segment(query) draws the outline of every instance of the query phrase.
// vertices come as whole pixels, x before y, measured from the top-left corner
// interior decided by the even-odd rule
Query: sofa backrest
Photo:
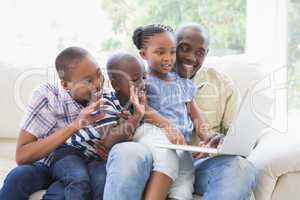
[[[2,96],[0,99],[0,110],[2,111],[0,117],[0,138],[17,138],[19,131],[19,125],[25,110],[24,109],[29,99],[34,88],[36,88],[41,82],[47,80],[46,76],[42,76],[43,69],[26,69],[18,68],[11,66],[0,66],[0,91],[2,92]]]
[[[270,130],[282,133],[287,133],[287,98],[286,67],[279,66],[275,64],[260,64],[248,58],[244,55],[239,56],[210,57],[205,63],[206,67],[213,67],[218,70],[223,72],[232,78],[235,84],[238,88],[243,98],[246,90],[249,89],[251,101],[251,107],[250,111],[262,122],[267,126],[260,133],[261,135]]]
[[[2,96],[0,99],[0,109],[2,113],[0,116],[0,138],[17,138],[19,133],[19,124],[25,112],[26,105],[29,100],[33,90],[42,82],[53,80],[57,81],[55,72],[48,68],[39,68],[25,69],[6,66],[0,66],[0,91],[2,91]],[[217,58],[207,59],[206,64],[207,66],[216,68],[218,70],[222,71],[231,77],[237,85],[242,94],[245,92],[246,88],[256,84],[266,76],[266,73],[261,70],[263,67],[254,63],[248,62],[243,59],[233,59],[226,57]],[[270,98],[264,96],[258,98],[257,103],[261,108],[266,110],[270,109],[261,105],[270,105]]]

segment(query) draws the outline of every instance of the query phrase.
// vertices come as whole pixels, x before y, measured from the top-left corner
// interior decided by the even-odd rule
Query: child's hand
[[[143,117],[145,113],[145,109],[146,99],[145,92],[137,89],[133,84],[130,88],[130,102],[133,104],[135,112]]]
[[[104,144],[104,140],[99,140],[96,144],[96,151],[99,156],[104,160],[107,160],[109,151],[107,150]]]
[[[193,152],[192,155],[194,159],[200,159],[208,157],[210,155],[208,153],[200,152]],[[207,147],[205,143],[206,142],[200,141],[198,145],[200,147]]]
[[[183,135],[176,127],[172,126],[169,127],[164,129],[166,130],[166,135],[169,140],[172,144],[177,144],[181,145],[186,144],[185,139]]]
[[[90,125],[102,119],[105,115],[105,113],[101,112],[95,115],[92,115],[92,113],[100,109],[104,105],[105,101],[104,99],[101,99],[83,109],[81,111],[79,115],[75,121],[73,123],[76,128],[78,130],[88,125]]]
[[[90,103],[92,103],[96,102],[102,98],[103,96],[102,97],[103,92],[102,88],[100,91],[93,93],[91,98]]]
[[[119,114],[118,115],[119,118],[124,118],[122,119],[127,120],[129,117],[131,115],[129,111],[125,110],[123,111]]]

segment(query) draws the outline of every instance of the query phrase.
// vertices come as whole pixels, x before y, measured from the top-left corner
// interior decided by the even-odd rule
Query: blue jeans
[[[256,171],[254,166],[247,160],[239,156],[218,156],[206,159],[198,160],[194,161],[195,171],[195,183],[194,185],[195,193],[202,195],[204,200],[249,200],[251,197],[252,190],[255,185],[255,181]]]
[[[106,161],[85,156],[81,151],[71,146],[63,145],[55,150],[51,155],[50,173],[52,178],[60,183],[64,189],[64,196],[66,200],[75,200],[98,199],[102,199],[106,174],[105,165],[106,167]]]
[[[142,199],[142,194],[152,169],[152,156],[150,150],[140,144],[132,142],[127,142],[114,145],[109,154],[106,166],[104,162],[98,161],[89,163],[89,169],[90,179],[95,198],[102,199],[103,189],[104,191],[103,199],[106,200],[138,200]],[[34,163],[36,164],[18,166],[10,172],[5,181],[3,187],[0,191],[0,200],[12,199],[17,200],[27,200],[30,195],[36,191],[42,189],[46,189],[52,182],[49,168],[40,163]],[[64,199],[65,191],[62,182],[57,181],[52,184],[43,198],[46,200],[60,200]],[[106,185],[104,176],[107,174]],[[107,173],[103,170],[103,167],[106,167]]]
[[[106,182],[105,186],[103,200],[141,200],[145,186],[152,170],[153,161],[151,151],[145,146],[141,144],[133,142],[125,142],[113,146],[110,152],[106,167],[107,173]]]
[[[11,199],[16,200],[28,200],[29,196],[36,191],[48,188],[48,189],[43,198],[45,200],[63,200],[64,198],[63,193],[63,189],[60,184],[56,183],[53,184],[49,187],[52,181],[50,174],[49,168],[42,163],[36,162],[30,165],[21,165],[15,168],[9,173],[4,182],[4,184],[0,192],[0,200],[7,200]]]

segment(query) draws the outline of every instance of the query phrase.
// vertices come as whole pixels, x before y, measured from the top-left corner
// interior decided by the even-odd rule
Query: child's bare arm
[[[16,153],[16,161],[18,165],[24,164],[28,164],[43,158],[49,154],[62,144],[70,137],[83,127],[89,124],[91,124],[103,117],[102,115],[97,115],[97,117],[90,117],[90,113],[96,110],[104,101],[100,100],[92,105],[82,110],[78,118],[67,126],[58,130],[52,134],[43,139],[38,140],[38,138],[31,133],[25,130],[21,129],[19,137],[17,142]]]
[[[62,144],[78,130],[74,124],[70,124],[70,125],[63,128],[59,130],[45,138],[40,140],[28,131],[22,129],[20,132],[17,144],[16,153],[16,161],[18,165],[27,164],[34,162],[43,158],[49,154]]]
[[[204,115],[203,113],[198,106],[195,100],[196,99],[192,99],[191,101],[187,103],[187,105],[188,111],[193,122],[195,129],[196,133],[200,138],[200,139],[205,141],[208,139],[209,135],[208,127],[206,125]]]
[[[150,106],[146,104],[146,110],[144,118],[144,121],[155,125],[162,128],[165,128],[173,126],[173,125],[167,118],[163,116]]]
[[[145,123],[146,122],[151,123],[161,128],[164,128],[166,132],[167,136],[171,143],[176,144],[184,144],[185,142],[184,136],[183,135],[176,127],[176,126],[165,117],[163,116],[150,106],[146,104],[146,110],[144,118]]]

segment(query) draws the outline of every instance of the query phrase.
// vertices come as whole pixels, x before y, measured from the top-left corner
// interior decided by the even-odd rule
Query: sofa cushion
[[[45,190],[41,190],[39,191],[38,191],[34,193],[30,196],[29,200],[41,200],[43,195],[45,192]]]
[[[15,161],[10,159],[0,158],[0,188],[2,187],[3,183],[3,182],[5,178],[9,172],[9,171],[15,167],[16,167],[16,165]]]
[[[299,172],[300,170],[300,136],[296,134],[288,133],[290,134],[282,134],[278,133],[271,129],[270,128],[269,132],[260,139],[258,145],[257,145],[248,159],[255,165],[258,171],[257,180],[257,185],[255,191],[255,195],[257,200],[271,199],[272,194],[275,187],[277,183],[278,178],[285,174]]]
[[[300,181],[299,183],[300,177],[300,171],[298,172],[290,173],[282,175],[276,184],[275,190],[273,191],[272,196],[272,200],[297,200],[299,199],[299,195]]]

